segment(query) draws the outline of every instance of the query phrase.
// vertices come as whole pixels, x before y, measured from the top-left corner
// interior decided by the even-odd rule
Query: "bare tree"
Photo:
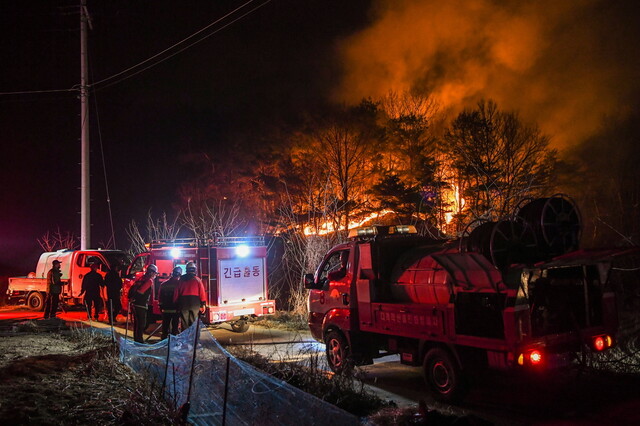
[[[467,199],[467,209],[473,218],[482,218],[494,219],[508,213],[524,196],[535,196],[544,190],[550,183],[550,177],[555,164],[555,151],[548,148],[549,138],[541,133],[537,126],[528,126],[522,123],[516,113],[500,111],[494,101],[479,101],[476,110],[466,110],[459,114],[445,134],[445,141],[453,159],[453,166],[457,171]]]
[[[568,155],[574,162],[562,164],[568,166],[563,168],[562,183],[575,198],[581,207],[585,231],[582,242],[587,246],[634,245],[640,244],[640,180],[638,179],[637,166],[640,161],[640,131],[635,120],[631,118],[626,119],[613,117],[604,117],[600,133],[574,147]]]
[[[152,241],[163,240],[173,240],[177,238],[182,226],[179,220],[179,213],[173,220],[169,220],[166,213],[164,211],[158,218],[154,218],[150,210],[147,215],[146,232],[142,232],[135,220],[132,220],[126,231],[131,243],[130,252],[136,254],[147,251],[146,244]]]
[[[307,228],[312,233],[306,234],[304,224],[300,223],[299,216],[294,213],[294,208],[290,205],[280,210],[280,221],[286,229],[280,234],[284,241],[284,251],[281,261],[276,266],[275,270],[270,271],[271,284],[270,282],[271,296],[277,299],[293,313],[304,319],[307,314],[307,291],[304,287],[304,277],[305,273],[313,272],[320,262],[325,253],[334,245],[344,240],[345,232],[329,232],[320,234],[315,230]],[[329,210],[328,206],[319,210]]]
[[[48,252],[64,249],[77,249],[79,246],[79,238],[70,232],[62,233],[59,228],[54,232],[47,231],[41,238],[37,239],[38,242],[43,251]]]
[[[365,205],[367,200],[366,191],[372,175],[374,161],[377,155],[376,145],[380,140],[381,130],[376,122],[378,114],[378,105],[370,101],[364,101],[356,107],[344,108],[333,115],[317,121],[313,126],[306,140],[306,146],[302,148],[310,159],[315,159],[313,169],[326,171],[329,183],[328,187],[332,190],[331,196],[327,201],[335,205],[340,214],[340,221],[342,229],[348,229],[352,213]]]
[[[385,126],[386,134],[385,143],[380,155],[376,173],[376,181],[371,187],[370,192],[379,206],[393,210],[402,223],[417,223],[423,221],[438,224],[445,206],[443,199],[443,188],[448,186],[437,173],[440,169],[438,141],[434,128],[441,125],[444,117],[439,112],[439,106],[433,98],[427,95],[404,92],[400,93],[391,91],[379,101],[385,114]]]
[[[424,181],[424,159],[432,159],[435,154],[437,140],[432,130],[434,122],[441,120],[438,103],[431,97],[427,95],[414,94],[406,92],[400,93],[391,91],[381,99],[381,106],[387,116],[387,125],[388,135],[387,140],[391,146],[383,155],[388,161],[386,168],[398,174],[413,185]]]
[[[187,206],[182,212],[182,219],[184,226],[192,232],[195,238],[202,239],[210,239],[216,237],[232,236],[237,234],[243,227],[244,223],[240,217],[240,203],[237,199],[233,201],[225,199],[214,201],[205,201],[201,203],[196,207],[191,205],[191,200],[187,200]]]

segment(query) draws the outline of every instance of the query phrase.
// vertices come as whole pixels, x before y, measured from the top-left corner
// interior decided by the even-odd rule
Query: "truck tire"
[[[331,370],[338,374],[350,371],[353,367],[353,361],[350,348],[347,340],[341,332],[333,330],[327,333],[324,339],[326,347],[326,355],[329,366]]]
[[[244,320],[240,320],[234,321],[230,323],[231,328],[233,332],[239,333],[243,333],[247,331],[248,330],[250,325],[248,321]]]
[[[446,350],[442,348],[432,348],[426,354],[423,365],[424,371],[424,379],[429,389],[435,398],[443,402],[452,403],[458,402],[463,396],[466,390],[461,371],[456,359]]]
[[[44,304],[45,296],[41,293],[36,291],[31,293],[30,293],[27,299],[27,305],[31,310],[38,311],[44,311]]]

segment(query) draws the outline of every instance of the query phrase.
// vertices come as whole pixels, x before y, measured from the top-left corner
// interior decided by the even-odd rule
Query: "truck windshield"
[[[119,264],[125,267],[131,262],[131,258],[127,253],[119,251],[114,251],[110,252],[104,252],[102,253],[108,262],[110,267],[116,264]]]

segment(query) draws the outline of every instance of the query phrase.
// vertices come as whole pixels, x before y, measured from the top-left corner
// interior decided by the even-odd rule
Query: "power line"
[[[223,16],[182,40],[154,55],[118,73],[94,83],[90,86],[93,87],[99,85],[115,78],[135,69],[156,58],[181,45],[222,21],[253,2],[255,0],[250,0]],[[260,8],[271,2],[271,0],[268,0],[257,6],[210,33],[177,51],[133,73],[106,85],[93,90],[100,90],[123,81],[149,69],[161,63],[186,50],[212,36]]]
[[[108,210],[111,229],[111,242],[113,243],[113,247],[116,247],[116,242],[112,210],[111,200],[108,181],[107,174],[106,166],[106,162],[104,154],[104,147],[101,129],[99,114],[98,104],[97,100],[97,96],[94,94],[93,98],[95,106],[96,115],[98,131],[99,139],[100,151],[105,185],[106,199]]]
[[[70,88],[72,89],[65,89],[43,90],[34,90],[26,91],[4,92],[0,92],[0,96],[11,95],[34,94],[50,93],[69,92],[77,91],[79,89],[75,88]]]
[[[241,19],[262,7],[271,2],[271,0],[267,0],[219,28],[177,51],[131,74],[98,88],[95,87],[135,69],[153,60],[188,41],[244,8],[256,0],[250,0],[182,40],[154,55],[120,72],[89,85],[89,87],[95,90],[100,90],[111,86],[123,81],[162,63],[163,62],[201,42],[226,28]],[[0,92],[0,96],[32,94],[59,93],[62,92],[74,92],[79,91],[78,87],[67,89],[36,90],[5,92]]]

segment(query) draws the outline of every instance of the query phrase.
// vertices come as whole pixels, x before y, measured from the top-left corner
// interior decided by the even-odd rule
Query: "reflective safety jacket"
[[[206,295],[203,283],[200,278],[192,274],[186,274],[181,277],[179,284],[175,290],[173,299],[179,306],[184,305],[184,301],[190,301],[199,300],[201,306],[206,305]]]
[[[129,295],[132,305],[142,308],[147,309],[152,286],[153,284],[153,280],[145,275],[134,282],[134,283],[129,291]]]

